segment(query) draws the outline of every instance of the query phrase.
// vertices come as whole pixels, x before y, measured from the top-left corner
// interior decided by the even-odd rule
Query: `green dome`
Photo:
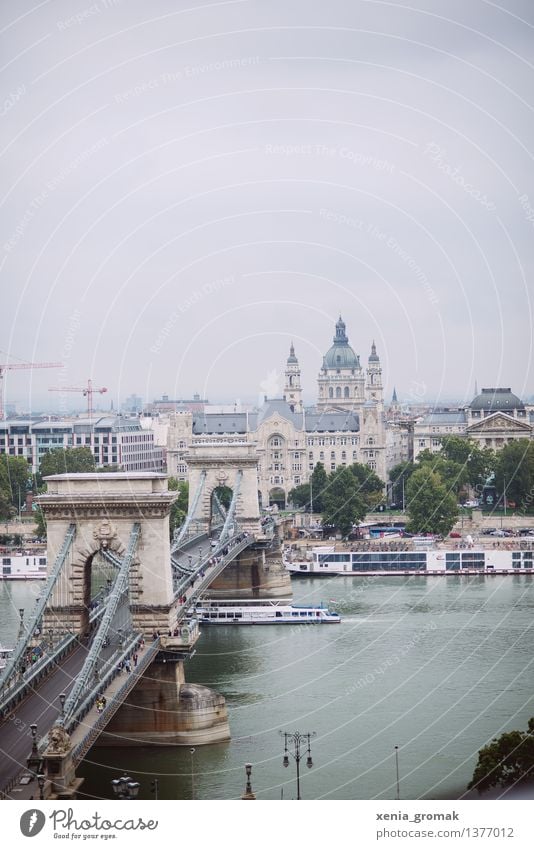
[[[510,388],[488,388],[482,389],[482,392],[474,398],[470,406],[471,410],[485,410],[493,412],[504,412],[508,410],[520,409],[524,410],[524,404],[517,396],[512,393]]]
[[[336,324],[336,334],[333,340],[334,344],[325,355],[323,359],[323,368],[328,369],[349,368],[351,369],[360,367],[360,363],[359,358],[348,343],[348,338],[345,331],[346,327],[341,317]]]

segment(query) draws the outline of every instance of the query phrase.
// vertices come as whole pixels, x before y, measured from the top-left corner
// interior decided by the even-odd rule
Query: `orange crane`
[[[5,416],[4,411],[4,399],[3,384],[4,372],[8,370],[19,369],[57,368],[63,367],[63,363],[59,362],[55,363],[28,363],[23,362],[19,363],[8,363],[0,364],[0,420],[4,420]]]
[[[49,388],[49,391],[68,392],[76,392],[81,393],[88,398],[88,416],[91,420],[93,413],[93,404],[92,399],[93,393],[103,394],[107,392],[107,388],[104,387],[97,389],[93,387],[92,379],[88,379],[86,387],[55,387]]]

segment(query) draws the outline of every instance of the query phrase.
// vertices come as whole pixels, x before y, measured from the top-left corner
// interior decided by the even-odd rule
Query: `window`
[[[336,398],[341,398],[341,387],[337,386],[339,387],[336,387]]]
[[[333,388],[331,387],[329,387],[329,398],[333,398],[334,396]]]
[[[345,386],[344,391],[344,397],[349,399],[350,391],[348,386]]]
[[[426,441],[425,439],[419,439],[419,447],[425,447]]]

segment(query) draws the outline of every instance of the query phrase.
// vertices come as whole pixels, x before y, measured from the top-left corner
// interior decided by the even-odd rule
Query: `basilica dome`
[[[353,369],[360,368],[360,364],[359,357],[348,343],[348,338],[346,334],[346,326],[341,317],[336,324],[336,333],[333,340],[333,345],[324,356],[323,361],[323,369]]]

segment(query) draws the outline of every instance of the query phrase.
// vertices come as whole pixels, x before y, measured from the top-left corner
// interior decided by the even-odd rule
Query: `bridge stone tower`
[[[52,567],[70,525],[76,525],[76,534],[65,565],[57,581],[44,618],[44,629],[66,628],[84,633],[87,629],[91,589],[91,564],[94,556],[104,547],[121,558],[127,547],[133,523],[141,523],[141,533],[130,571],[129,595],[133,626],[146,633],[169,629],[169,617],[173,601],[172,571],[170,567],[169,510],[177,494],[168,491],[166,475],[139,471],[139,473],[86,473],[55,475],[46,478],[48,492],[38,498],[47,522],[48,564]]]
[[[230,438],[201,437],[192,440],[186,458],[189,474],[189,512],[194,511],[192,518],[203,531],[209,532],[212,493],[217,487],[226,486],[234,490],[239,485],[235,513],[235,519],[241,529],[257,536],[261,533],[259,501],[258,496],[258,456],[256,443]],[[195,510],[195,495],[202,484],[203,477],[202,493]],[[237,474],[241,472],[241,479],[238,485]]]

